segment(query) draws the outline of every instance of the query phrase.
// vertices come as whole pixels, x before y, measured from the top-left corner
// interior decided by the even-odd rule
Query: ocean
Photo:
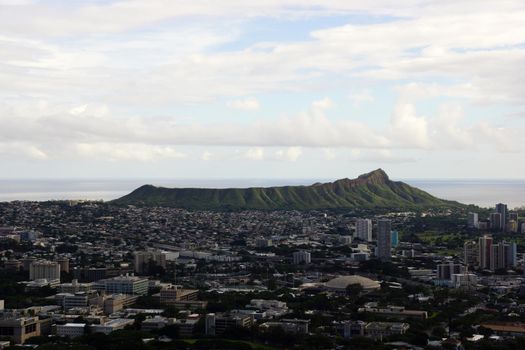
[[[216,188],[289,185],[307,185],[317,182],[331,181],[326,179],[273,179],[269,180],[253,179],[215,179],[211,180],[201,179],[134,179],[118,180],[114,179],[92,180],[72,180],[59,179],[55,180],[0,180],[0,201],[26,200],[37,201],[71,199],[110,200],[118,198],[130,192],[143,184],[150,184],[167,187],[199,187]],[[498,202],[506,203],[511,208],[525,206],[525,180],[426,180],[404,179],[400,180],[426,191],[440,198],[458,201],[462,203],[478,205],[484,207],[492,207]]]

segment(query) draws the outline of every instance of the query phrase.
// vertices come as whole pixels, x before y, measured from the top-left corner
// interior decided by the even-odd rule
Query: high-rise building
[[[496,204],[496,212],[500,214],[501,216],[501,225],[500,230],[503,231],[506,229],[506,225],[508,217],[508,212],[507,205],[505,204],[500,203]]]
[[[518,231],[518,222],[514,220],[508,220],[506,228],[506,231],[512,233],[517,233]]]
[[[65,257],[61,257],[57,259],[57,261],[60,266],[61,273],[62,272],[69,273],[70,268],[69,265],[69,258]]]
[[[31,263],[29,268],[30,274],[30,280],[46,279],[47,281],[53,280],[60,279],[60,266],[57,262],[45,261],[35,261]]]
[[[517,222],[518,222],[518,213],[516,212],[510,212],[509,215],[509,220],[513,220]]]
[[[451,277],[451,285],[455,288],[471,289],[475,289],[477,285],[477,275],[472,273],[462,273],[458,274],[453,274]]]
[[[472,212],[468,213],[468,227],[471,228],[477,228],[479,227],[478,223],[479,221],[478,217],[478,213],[477,213]]]
[[[298,251],[293,253],[293,260],[294,264],[310,264],[311,262],[311,255],[309,252],[305,251]]]
[[[394,248],[398,246],[399,242],[399,236],[398,231],[393,230],[392,232],[391,230],[391,246]]]
[[[391,258],[391,220],[382,219],[378,220],[377,233],[377,245],[376,254],[377,258],[383,261],[389,261]]]
[[[151,266],[158,266],[166,269],[166,254],[159,250],[152,250],[150,251],[138,251],[134,253],[134,269],[135,273],[140,274],[148,273]]]
[[[450,263],[438,264],[437,267],[437,279],[440,280],[451,280],[453,274],[460,274],[465,272],[465,268],[463,265],[452,262],[448,262]]]
[[[464,243],[464,252],[463,257],[464,263],[466,266],[471,267],[478,266],[479,262],[479,248],[478,244],[474,241],[468,241]]]
[[[501,213],[497,212],[490,214],[490,226],[491,230],[496,231],[502,231],[503,220],[502,217]]]
[[[481,230],[488,230],[490,227],[490,220],[481,220],[479,221],[478,222],[478,229]]]
[[[356,219],[356,224],[355,237],[363,241],[367,241],[368,242],[372,241],[372,220],[368,219]]]
[[[517,244],[514,242],[510,242],[509,245],[507,252],[507,266],[511,267],[515,267],[517,264]]]
[[[30,265],[34,262],[38,260],[37,259],[32,257],[27,257],[21,260],[22,264],[22,270],[27,271],[31,270],[30,269]]]
[[[263,238],[265,237],[261,237],[257,239],[256,238],[255,245],[258,248],[267,248],[272,246],[273,244],[271,239]]]
[[[19,271],[22,265],[22,263],[18,260],[8,260],[4,262],[4,268],[8,271]]]
[[[214,336],[215,334],[215,328],[216,318],[214,313],[207,313],[205,319],[205,334],[209,336]]]
[[[516,243],[508,243],[503,241],[499,243],[492,245],[492,254],[491,258],[490,269],[493,271],[500,269],[504,269],[514,267],[516,264]]]
[[[491,262],[492,248],[493,240],[492,236],[488,235],[484,235],[484,236],[479,238],[479,244],[478,242],[479,250],[479,257],[478,259],[479,263],[479,267],[482,269],[490,269],[491,267]]]

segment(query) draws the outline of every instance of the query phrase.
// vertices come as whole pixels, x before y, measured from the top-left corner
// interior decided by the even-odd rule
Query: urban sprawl
[[[489,209],[473,207],[405,211],[365,210],[270,211],[192,211],[175,208],[120,206],[94,201],[0,202],[0,348],[23,346],[44,349],[383,349],[496,349],[525,347],[525,280],[524,276],[525,226],[521,209],[511,211],[503,203]]]

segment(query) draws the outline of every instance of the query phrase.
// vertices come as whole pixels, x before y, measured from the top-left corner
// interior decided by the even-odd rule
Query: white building
[[[452,274],[451,279],[451,283],[454,288],[459,288],[474,289],[477,285],[477,277],[475,274],[469,273],[463,273],[461,274]]]
[[[60,264],[56,262],[46,261],[35,261],[30,264],[29,268],[30,272],[30,280],[34,281],[39,279],[54,280],[60,280]]]
[[[64,283],[60,284],[59,288],[59,292],[64,293],[74,293],[72,294],[79,292],[87,292],[93,289],[93,283],[79,283],[77,279],[73,279],[71,283]]]
[[[120,318],[116,319],[113,319],[103,324],[97,325],[99,324],[93,325],[92,324],[91,329],[92,333],[103,333],[107,335],[114,331],[124,329],[126,326],[135,324],[134,323],[134,319],[127,319]]]
[[[296,264],[310,264],[311,262],[311,255],[309,252],[305,251],[298,251],[293,253],[293,263]]]
[[[136,276],[125,275],[104,280],[104,286],[106,293],[122,294],[141,295],[146,295],[148,292],[148,279]]]
[[[372,241],[372,220],[368,219],[357,219],[355,228],[355,237],[363,241],[367,241],[368,242]]]

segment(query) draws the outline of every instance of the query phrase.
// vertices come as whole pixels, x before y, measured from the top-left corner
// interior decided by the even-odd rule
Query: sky
[[[521,0],[377,0],[364,2],[360,0],[132,0],[126,1],[0,0],[0,178],[19,179],[44,178],[335,178],[352,177],[382,167],[392,178],[524,178],[525,88],[525,2]]]

